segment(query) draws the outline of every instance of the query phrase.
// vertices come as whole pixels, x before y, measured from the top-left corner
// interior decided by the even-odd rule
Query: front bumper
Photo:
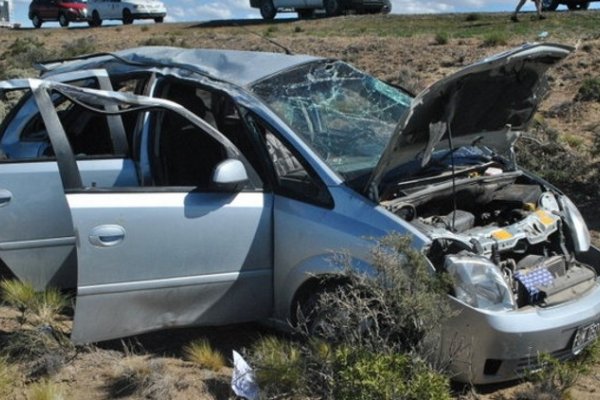
[[[450,360],[453,379],[474,384],[490,384],[515,379],[539,367],[539,355],[548,354],[563,360],[574,356],[572,349],[576,329],[600,321],[600,281],[597,280],[595,286],[582,296],[576,299],[557,306],[545,308],[535,307],[513,311],[497,312],[480,310],[455,301],[460,313],[446,324],[442,342],[443,357]]]
[[[84,22],[88,20],[88,17],[87,10],[83,11],[75,11],[69,10],[67,13],[67,17],[69,21],[74,22]]]
[[[132,15],[134,19],[148,19],[163,18],[166,16],[166,12],[145,12],[139,11],[141,12],[133,12]]]

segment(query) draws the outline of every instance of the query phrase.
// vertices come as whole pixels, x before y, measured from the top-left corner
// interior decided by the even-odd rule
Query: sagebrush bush
[[[216,371],[220,370],[227,365],[224,357],[218,350],[213,349],[207,339],[203,339],[192,342],[183,348],[186,359],[195,363],[201,367]]]
[[[434,39],[434,43],[437,45],[444,45],[448,44],[449,40],[449,36],[447,32],[439,32],[435,35]]]
[[[90,54],[96,52],[96,42],[94,37],[87,37],[83,38],[79,38],[74,40],[66,41],[62,46],[60,53],[55,55],[54,58],[71,58],[82,55]]]
[[[372,251],[372,271],[368,274],[357,272],[347,255],[336,255],[333,260],[340,268],[340,274],[323,278],[322,287],[298,312],[297,323],[298,340],[292,341],[267,337],[256,344],[249,353],[262,392],[270,399],[283,395],[292,398],[314,398],[344,400],[390,399],[449,399],[449,382],[437,360],[441,338],[441,328],[445,320],[455,315],[451,310],[447,296],[449,283],[445,276],[432,271],[423,255],[411,247],[411,238],[399,235],[391,235],[379,241]],[[340,284],[331,286],[332,279]]]
[[[591,101],[600,102],[600,77],[596,77],[594,78],[588,78],[583,81],[579,89],[575,99],[578,101]]]
[[[480,19],[481,18],[480,14],[476,13],[468,13],[465,19],[468,22],[476,21]]]

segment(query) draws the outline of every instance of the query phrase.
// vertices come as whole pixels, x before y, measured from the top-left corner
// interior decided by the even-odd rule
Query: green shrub
[[[221,353],[213,349],[209,342],[204,339],[195,341],[184,347],[184,351],[186,359],[195,363],[202,367],[215,371],[221,370],[226,364],[225,359]]]
[[[258,341],[252,348],[252,357],[253,363],[257,366],[256,371],[256,375],[257,381],[262,390],[267,393],[294,394],[305,394],[310,391],[307,385],[307,370],[304,356],[301,347],[296,343],[286,340],[273,337],[265,337]]]
[[[35,37],[26,37],[24,38],[18,38],[8,46],[7,50],[3,53],[2,58],[6,63],[8,67],[14,67],[18,68],[29,67],[36,63],[52,58],[52,53],[45,47],[44,43]]]
[[[576,101],[591,101],[600,102],[600,78],[596,77],[597,78],[589,78],[584,80],[581,85],[576,96]]]
[[[295,341],[272,338],[264,338],[250,350],[249,359],[255,367],[257,379],[265,398],[317,398],[343,400],[450,399],[448,378],[443,375],[443,369],[434,368],[441,338],[441,327],[446,319],[455,315],[451,310],[447,299],[448,281],[444,275],[433,273],[423,255],[412,248],[409,236],[391,235],[379,241],[372,251],[373,273],[368,276],[353,269],[349,258],[343,254],[335,256],[333,262],[340,266],[340,273],[323,279],[321,291],[316,292],[297,313],[297,330],[300,339]],[[332,279],[339,283],[334,286]]]
[[[507,38],[505,33],[498,31],[494,31],[496,32],[491,32],[487,34],[484,36],[482,45],[485,47],[492,47],[503,46],[507,44]]]
[[[447,32],[440,32],[435,35],[434,40],[435,44],[440,45],[444,45],[448,44],[449,40],[449,36]]]
[[[94,37],[88,37],[86,38],[79,38],[75,40],[70,40],[66,42],[62,45],[62,50],[56,58],[71,58],[96,52],[96,45]]]
[[[471,22],[479,20],[481,18],[480,14],[476,13],[468,13],[465,19],[467,22]]]

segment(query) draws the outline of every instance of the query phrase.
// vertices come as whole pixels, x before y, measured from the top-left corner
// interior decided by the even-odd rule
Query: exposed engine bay
[[[426,254],[437,270],[448,272],[453,280],[455,297],[474,307],[494,310],[523,308],[531,305],[548,306],[568,301],[592,288],[596,282],[597,272],[593,267],[577,261],[577,254],[588,251],[590,244],[589,231],[577,209],[569,199],[519,170],[504,171],[501,164],[492,162],[458,169],[454,176],[448,172],[397,184],[388,191],[382,205],[419,229],[432,239],[433,243]]]

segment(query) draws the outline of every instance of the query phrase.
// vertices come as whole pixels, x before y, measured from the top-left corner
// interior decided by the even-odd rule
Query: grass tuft
[[[218,351],[213,349],[207,339],[201,339],[193,342],[184,347],[184,351],[186,359],[197,364],[202,367],[217,372],[226,366],[225,357]]]
[[[507,38],[505,33],[497,31],[496,31],[486,34],[483,38],[483,44],[482,42],[483,47],[494,47],[507,45]]]
[[[64,392],[61,386],[46,380],[38,382],[31,384],[27,392],[27,400],[64,400],[65,398]]]
[[[32,309],[36,301],[37,294],[33,286],[29,283],[16,280],[5,280],[0,283],[0,287],[2,292],[2,297],[5,303],[15,308],[21,312],[21,315],[18,319],[21,324],[25,323],[26,319],[26,313]]]
[[[13,384],[17,378],[17,373],[16,368],[10,365],[6,357],[0,357],[0,398],[5,399],[12,398],[11,394],[13,393]]]

